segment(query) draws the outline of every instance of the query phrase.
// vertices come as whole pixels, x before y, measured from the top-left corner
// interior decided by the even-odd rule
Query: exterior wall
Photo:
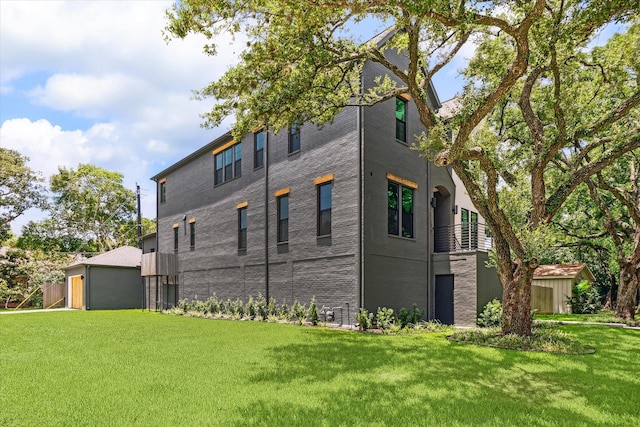
[[[159,252],[173,252],[173,225],[178,224],[179,239],[178,262],[179,298],[206,299],[214,294],[221,299],[242,299],[267,293],[265,261],[269,262],[268,294],[280,303],[286,300],[289,305],[296,299],[305,304],[315,295],[318,306],[357,306],[358,292],[356,256],[358,245],[357,209],[358,203],[358,153],[358,140],[356,136],[356,108],[345,110],[321,130],[310,124],[301,127],[301,151],[288,155],[288,135],[286,130],[277,134],[269,133],[265,151],[267,166],[253,170],[253,133],[242,138],[242,176],[214,187],[214,157],[211,150],[230,140],[222,138],[188,162],[165,174],[167,202],[159,205],[158,220]],[[333,173],[332,206],[332,235],[320,238],[316,237],[317,203],[315,179]],[[276,244],[277,212],[275,192],[289,187],[289,244]],[[247,202],[247,249],[241,252],[237,249],[238,223],[237,205]],[[196,237],[195,250],[190,250],[189,222],[195,218]],[[268,253],[265,253],[265,228],[268,235]],[[265,198],[267,203],[267,211],[265,216]]]
[[[487,303],[494,299],[502,301],[503,289],[497,274],[497,271],[495,267],[487,267],[486,262],[490,259],[487,252],[476,251],[477,259],[477,314],[481,313]]]
[[[550,278],[546,279],[542,278],[534,278],[532,286],[536,286],[548,288],[553,288],[553,313],[571,313],[571,307],[567,302],[568,298],[572,295],[572,290],[573,278]]]
[[[478,315],[487,302],[494,298],[501,298],[502,290],[495,269],[485,267],[485,261],[489,258],[485,252],[477,251],[470,252],[438,253],[433,255],[434,261],[433,266],[435,275],[454,274],[454,320],[457,325],[468,326],[474,326]]]
[[[95,310],[102,309],[123,309],[138,308],[142,307],[142,286],[140,272],[140,268],[133,268],[102,266],[87,266],[87,272],[84,285],[85,292],[84,296],[86,308]]]

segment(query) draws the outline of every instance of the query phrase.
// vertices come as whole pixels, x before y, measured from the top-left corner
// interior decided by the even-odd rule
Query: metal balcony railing
[[[458,224],[434,228],[434,252],[455,252],[473,250],[488,251],[492,246],[492,241],[490,229],[483,224],[479,223],[462,223]]]

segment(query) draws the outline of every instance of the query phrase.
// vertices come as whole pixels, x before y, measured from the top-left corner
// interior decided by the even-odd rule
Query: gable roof
[[[596,279],[585,263],[580,263],[578,264],[560,264],[542,265],[536,268],[534,272],[534,278],[575,278],[579,275],[584,272],[587,278],[592,281]]]
[[[127,246],[123,246],[96,256],[91,258],[78,260],[70,264],[66,267],[67,269],[79,265],[91,265],[123,267],[140,267],[141,265],[142,251],[138,248]]]

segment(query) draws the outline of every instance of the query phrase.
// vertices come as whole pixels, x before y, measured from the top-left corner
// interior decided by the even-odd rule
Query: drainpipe
[[[268,126],[265,126],[265,138],[263,156],[264,154],[265,186],[264,211],[264,229],[265,233],[264,237],[265,265],[265,297],[268,303],[270,297],[269,288],[269,208],[268,210],[269,202],[269,153],[269,135]]]
[[[434,283],[435,279],[433,267],[434,235],[434,229],[432,226],[433,208],[430,203],[427,203],[427,229],[428,233],[427,244],[428,268],[427,295],[427,319],[432,320],[434,317],[435,300]],[[431,162],[427,162],[427,201],[430,201],[432,196],[432,168],[433,166]]]
[[[363,119],[363,106],[359,104],[356,108],[357,119],[358,157],[358,205],[357,209],[358,225],[358,245],[357,252],[358,274],[358,301],[359,307],[364,307],[364,270],[363,241],[364,237],[363,228],[363,211],[364,213],[363,205],[364,201],[363,192],[364,183],[363,162],[364,159],[363,154],[364,132],[362,123]],[[360,74],[360,90],[363,91],[364,85],[364,79],[362,71]]]

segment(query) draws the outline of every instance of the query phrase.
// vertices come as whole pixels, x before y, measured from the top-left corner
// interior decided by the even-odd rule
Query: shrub
[[[395,317],[393,309],[384,307],[382,308],[379,307],[376,316],[376,322],[378,327],[384,332],[390,332],[392,327],[395,325]]]
[[[319,320],[319,316],[317,306],[315,300],[315,296],[313,296],[308,310],[307,313],[307,317],[311,324],[315,326],[317,325]]]
[[[502,317],[503,311],[501,302],[497,299],[493,299],[493,300],[487,303],[478,317],[476,324],[481,327],[497,327],[501,326]]]
[[[411,310],[408,310],[404,308],[401,309],[399,315],[399,321],[402,327],[412,326],[417,324],[425,315],[426,311],[417,307],[417,304],[414,303]]]
[[[355,320],[357,321],[359,330],[365,331],[371,328],[373,323],[373,317],[374,317],[373,313],[369,313],[367,309],[363,308],[359,308],[361,309],[355,314]]]
[[[300,304],[297,300],[295,300],[291,307],[291,315],[293,319],[296,319],[297,324],[302,325],[306,319],[306,307],[304,304]]]
[[[290,321],[291,319],[291,315],[290,310],[287,304],[285,299],[280,309],[279,315],[283,320]]]
[[[255,302],[252,296],[249,296],[249,298],[247,302],[245,311],[249,319],[253,320],[256,316],[256,307]]]
[[[595,287],[590,286],[589,281],[583,280],[573,286],[573,296],[568,299],[568,302],[571,306],[573,314],[595,314],[601,309],[601,305],[599,301],[599,296]]]

